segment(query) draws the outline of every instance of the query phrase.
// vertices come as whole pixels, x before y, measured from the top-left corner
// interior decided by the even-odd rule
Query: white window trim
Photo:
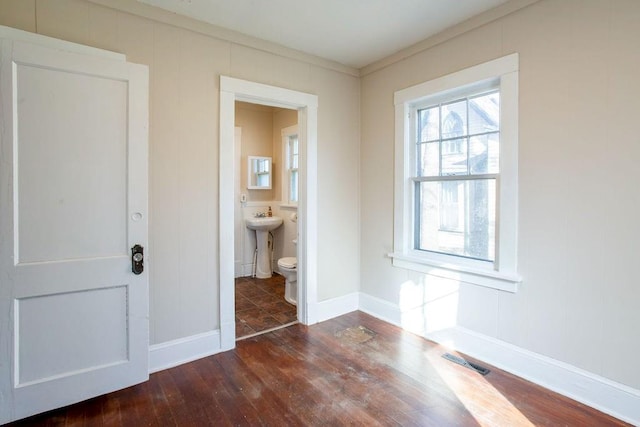
[[[282,202],[281,207],[297,207],[298,203],[290,201],[290,197],[288,159],[288,147],[289,137],[293,135],[298,135],[298,125],[292,125],[281,130],[282,140],[282,162],[284,166],[282,169]]]
[[[395,110],[395,159],[394,178],[395,184],[394,211],[394,252],[390,254],[394,266],[510,292],[516,292],[521,279],[517,272],[518,171],[518,53],[509,55],[395,92],[394,96]],[[501,95],[500,168],[500,183],[498,188],[496,259],[494,263],[477,261],[451,255],[413,250],[413,193],[412,168],[413,148],[410,114],[414,107],[429,100],[454,96],[462,90],[479,87],[498,81]]]

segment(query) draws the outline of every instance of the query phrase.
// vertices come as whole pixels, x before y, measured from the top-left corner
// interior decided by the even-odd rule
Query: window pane
[[[419,117],[418,142],[425,141],[433,141],[439,139],[439,122],[440,124],[439,110],[438,106],[419,111]]]
[[[297,202],[298,200],[298,171],[296,170],[292,170],[290,174],[290,202]]]
[[[298,139],[297,135],[295,135],[290,137],[289,142],[289,168],[298,168]]]
[[[417,211],[416,220],[416,249],[455,255],[482,260],[493,261],[495,257],[495,208],[496,204],[495,179],[483,179],[479,180],[466,180],[422,182],[416,183]]]
[[[469,134],[475,134],[495,131],[499,130],[499,120],[500,116],[499,101],[499,92],[493,92],[495,93],[488,94],[473,98],[469,100]]]
[[[439,142],[432,142],[430,143],[423,143],[418,145],[418,176],[439,176]]]
[[[449,175],[466,174],[468,173],[467,166],[467,138],[462,138],[460,139],[450,140],[442,142],[442,175]]]
[[[469,165],[471,174],[499,173],[499,133],[495,133],[487,134],[471,137],[469,144]]]
[[[465,218],[460,214],[464,211],[460,207],[460,203],[464,189],[464,181],[443,181],[441,185],[440,203],[441,207],[440,212],[440,227],[442,230],[453,231],[463,231],[462,226]]]
[[[442,139],[458,137],[465,135],[467,119],[467,100],[462,100],[449,104],[442,105]]]

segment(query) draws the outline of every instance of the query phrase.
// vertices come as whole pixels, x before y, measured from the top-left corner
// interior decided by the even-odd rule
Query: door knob
[[[143,263],[144,259],[143,251],[143,247],[137,244],[132,248],[132,272],[137,275],[141,274],[144,269]]]

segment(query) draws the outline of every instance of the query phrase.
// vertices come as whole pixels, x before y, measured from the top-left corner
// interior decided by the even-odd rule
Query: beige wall
[[[425,298],[419,321],[428,332],[444,326],[436,316],[442,310],[455,324],[590,371],[634,388],[640,388],[640,371],[637,367],[640,288],[634,267],[640,250],[640,191],[640,142],[637,129],[640,106],[636,99],[640,91],[640,3],[636,0],[543,0],[515,13],[450,40],[362,78],[361,245],[361,291],[398,305],[407,292]],[[384,254],[393,250],[393,147],[394,136],[393,91],[514,52],[520,54],[519,195],[519,269],[524,280],[518,293],[514,294],[432,278],[393,267]],[[444,308],[444,300],[454,305]]]
[[[2,0],[0,4],[0,25],[4,25],[126,54],[129,61],[148,65],[150,73],[150,303],[151,343],[155,344],[219,329],[218,236],[218,134],[219,78],[221,74],[315,94],[319,96],[318,137],[318,203],[322,210],[319,220],[318,294],[320,300],[355,292],[359,286],[358,262],[341,265],[341,260],[358,255],[358,202],[359,108],[359,79],[351,74],[333,71],[311,63],[263,51],[81,0]],[[138,10],[151,10],[132,0],[114,2]],[[156,10],[151,14],[161,16],[167,22],[187,20]],[[340,265],[340,274],[345,280],[336,280],[336,265]],[[196,23],[193,28],[201,28],[204,24]]]

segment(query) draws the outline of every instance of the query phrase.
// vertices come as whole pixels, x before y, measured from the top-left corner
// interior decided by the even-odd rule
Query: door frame
[[[219,139],[220,143],[219,164],[219,278],[220,293],[219,300],[221,351],[235,348],[235,337],[234,212],[234,178],[236,169],[241,166],[234,163],[235,102],[240,101],[270,106],[298,110],[300,154],[300,161],[303,166],[300,171],[300,192],[298,206],[298,244],[297,248],[298,264],[298,320],[307,325],[318,322],[317,282],[317,119],[318,97],[315,95],[220,75]]]

